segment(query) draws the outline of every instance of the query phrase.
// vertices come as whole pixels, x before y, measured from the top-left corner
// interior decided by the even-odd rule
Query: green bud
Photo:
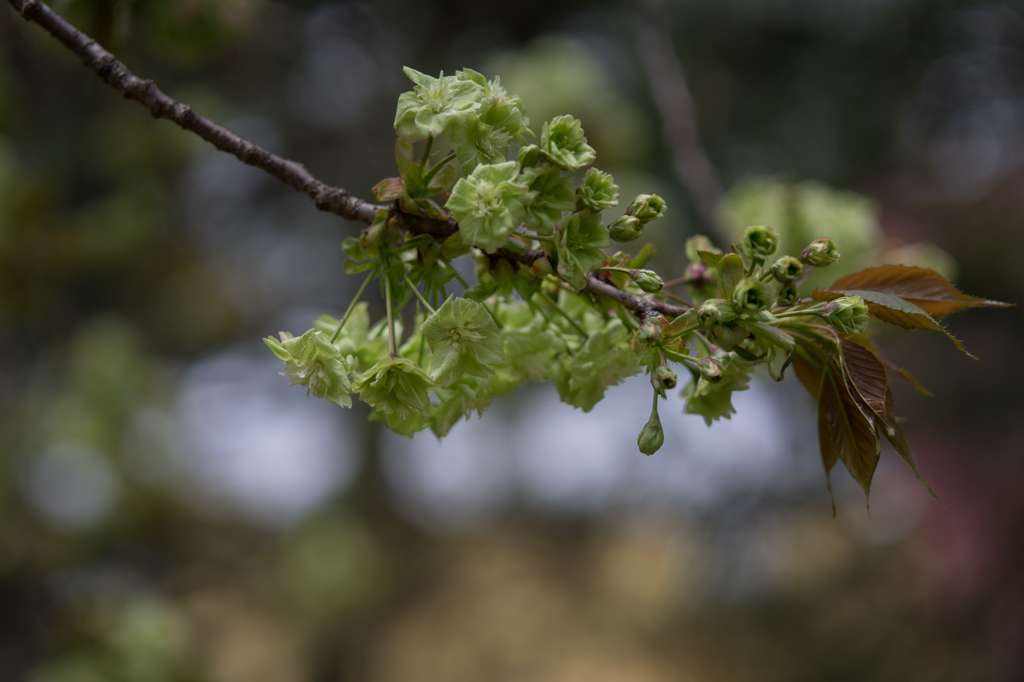
[[[775,279],[781,282],[792,282],[798,279],[804,273],[804,265],[796,258],[789,256],[783,256],[776,261],[771,267],[771,272]]]
[[[654,454],[664,444],[664,433],[657,410],[657,404],[656,401],[649,420],[645,425],[638,437],[638,445],[641,452],[648,455]]]
[[[710,336],[714,343],[726,351],[730,351],[748,337],[749,333],[744,326],[737,324],[726,324],[713,327],[710,332]]]
[[[705,301],[697,310],[698,320],[702,328],[708,328],[728,322],[736,318],[738,315],[733,305],[725,299],[718,298]]]
[[[721,380],[721,369],[718,363],[710,358],[705,358],[700,361],[699,366],[699,370],[702,377],[707,381],[713,383]]]
[[[760,225],[755,225],[747,228],[743,236],[743,245],[746,253],[752,257],[762,259],[774,253],[778,247],[779,239],[778,235],[772,227]]]
[[[518,153],[517,159],[521,166],[524,168],[535,166],[541,161],[541,153],[540,148],[536,145],[528,145],[521,148]]]
[[[674,389],[677,384],[677,376],[676,372],[666,365],[660,365],[654,372],[652,376],[652,383],[656,389],[664,395],[664,391]]]
[[[643,222],[634,216],[624,215],[612,223],[609,227],[610,236],[614,241],[621,242],[627,242],[632,241],[643,235]]]
[[[867,322],[869,310],[864,300],[857,296],[838,298],[823,309],[824,318],[838,331],[848,334],[857,334],[863,332]]]
[[[834,263],[839,259],[840,254],[834,241],[829,238],[822,238],[813,241],[804,249],[799,258],[802,263],[816,267],[824,267]]]
[[[637,285],[646,293],[655,293],[661,291],[664,284],[662,278],[652,271],[648,270],[632,270],[629,275]]]
[[[648,345],[654,344],[661,335],[663,327],[657,318],[649,318],[642,324],[637,332],[637,339],[641,344]]]
[[[634,198],[626,212],[627,216],[634,216],[642,222],[646,223],[661,218],[667,210],[667,206],[664,200],[658,195],[651,195],[641,194]]]
[[[614,182],[612,175],[601,171],[595,168],[589,168],[577,191],[579,199],[584,206],[595,212],[614,207],[618,204],[619,188]]]
[[[792,282],[786,282],[781,288],[777,295],[775,303],[780,307],[788,307],[793,305],[799,300],[799,292],[797,286]]]
[[[743,314],[753,314],[768,308],[773,300],[767,285],[755,278],[745,278],[738,283],[733,294],[733,304],[737,311]]]

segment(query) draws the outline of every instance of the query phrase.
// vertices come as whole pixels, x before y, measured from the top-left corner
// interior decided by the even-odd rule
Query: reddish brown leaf
[[[930,269],[901,265],[885,265],[869,268],[841,277],[828,288],[832,291],[849,290],[868,290],[899,297],[915,305],[931,316],[938,317],[972,307],[1005,307],[1011,304],[983,299],[963,294],[938,273]]]
[[[886,389],[885,416],[881,420],[883,434],[891,445],[912,470],[915,475],[933,497],[941,503],[940,499],[919,471],[908,443],[896,419],[894,411],[894,400],[890,389]]]
[[[885,412],[885,401],[888,388],[887,376],[885,368],[874,353],[869,349],[848,339],[841,339],[841,345],[845,368],[852,387],[860,396],[869,409],[880,418],[884,418]]]
[[[925,311],[916,305],[896,296],[871,290],[855,289],[836,289],[827,291],[817,290],[811,295],[817,300],[832,300],[846,296],[860,296],[866,303],[870,314],[880,320],[909,330],[922,329],[939,331],[948,337],[962,351],[974,359],[978,359],[965,349],[961,342],[953,336],[941,325]]]

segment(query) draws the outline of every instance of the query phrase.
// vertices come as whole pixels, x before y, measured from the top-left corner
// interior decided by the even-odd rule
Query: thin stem
[[[336,340],[367,287],[372,278],[372,275],[366,277],[358,290],[339,323],[338,327],[330,338],[330,342],[332,343]]]
[[[412,290],[414,294],[422,305],[429,311],[431,315],[435,313],[435,309],[428,303],[426,299],[419,291],[415,284],[413,284],[406,274],[403,274],[403,278]]]
[[[686,284],[692,284],[698,281],[702,278],[700,277],[683,277],[668,281],[663,284],[663,288],[666,288]]]
[[[565,318],[580,335],[585,338],[589,336],[585,330],[554,301],[550,296],[543,292],[538,292],[538,295],[548,302],[561,316]]]
[[[691,303],[685,299],[666,291],[662,290],[661,292],[656,292],[662,294],[669,298],[688,306],[692,307]]]
[[[453,272],[454,276],[459,283],[468,291],[471,287],[466,281],[454,267],[448,259],[441,255],[440,258]]]
[[[529,233],[523,233],[522,237],[523,236],[536,241],[547,242],[553,243],[553,237],[549,237],[537,235]]]
[[[392,360],[396,357],[395,346],[395,338],[391,290],[390,277],[386,272],[384,276],[385,284],[385,292],[389,341],[389,356]]]
[[[427,186],[443,166],[456,157],[455,153],[452,152],[429,170],[422,180],[424,186]]]
[[[432,136],[427,138],[423,155],[421,163],[421,166],[425,167],[429,159],[430,153],[434,139]]]

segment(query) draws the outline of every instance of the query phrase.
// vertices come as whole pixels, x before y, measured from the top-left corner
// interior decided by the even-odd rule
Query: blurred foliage
[[[368,452],[360,468],[313,511],[281,522],[250,516],[206,488],[231,477],[222,472],[196,482],[182,391],[205,392],[206,406],[242,399],[251,419],[229,425],[240,440],[262,404],[286,390],[230,381],[270,370],[244,364],[245,340],[287,328],[286,310],[341,306],[354,289],[340,271],[339,240],[353,229],[315,212],[304,199],[116,96],[51,39],[4,7],[0,13],[0,680],[16,682],[284,682],[417,679],[672,680],[1009,680],[1021,677],[1024,500],[1020,488],[1020,311],[953,322],[981,363],[951,361],[942,339],[886,343],[886,350],[940,396],[927,402],[902,395],[921,465],[947,505],[930,505],[909,474],[873,494],[871,521],[851,512],[832,522],[817,487],[755,492],[700,511],[601,509],[574,516],[531,507],[520,494],[497,521],[455,537],[425,530],[420,511],[377,466],[386,441],[345,421],[338,437]],[[837,237],[848,270],[877,258],[938,268],[968,289],[1001,300],[1021,300],[1024,208],[1013,124],[1021,99],[1016,73],[1022,16],[1012,4],[754,1],[672,3],[665,10],[693,90],[709,155],[733,186],[725,210],[733,230],[768,222],[791,241],[807,243],[816,224]],[[362,196],[393,164],[392,104],[406,84],[388,78],[404,64],[449,73],[464,64],[468,41],[492,35],[473,66],[519,93],[535,123],[565,111],[578,117],[628,199],[653,177],[673,207],[682,206],[633,49],[630,7],[611,3],[520,3],[517,7],[451,2],[322,3],[316,0],[55,0],[53,6],[166,91]],[[294,89],[318,58],[316,93],[343,87],[347,64],[374,69],[353,129],[312,126],[294,111]],[[683,272],[683,209],[667,215],[658,268]],[[241,488],[264,466],[257,441],[208,465],[240,461]],[[306,421],[269,446],[302,463]],[[312,442],[319,451],[342,449],[330,439]],[[287,466],[263,477],[288,480]],[[462,485],[487,492],[483,477]],[[579,99],[597,87],[605,97]]]

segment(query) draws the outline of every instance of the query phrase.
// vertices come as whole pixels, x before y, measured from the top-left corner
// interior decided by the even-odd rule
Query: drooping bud
[[[733,305],[740,314],[753,314],[768,308],[773,300],[767,285],[755,278],[747,278],[742,280],[736,285],[733,295]]]
[[[831,310],[824,316],[832,327],[841,332],[848,334],[857,334],[863,332],[867,322],[869,310],[864,300],[857,296],[839,298],[830,304]]]
[[[778,247],[779,239],[778,235],[772,227],[761,225],[755,225],[747,228],[743,236],[743,245],[746,252],[752,257],[762,259],[774,253]]]
[[[654,344],[660,336],[663,328],[657,318],[649,318],[642,324],[637,332],[637,339],[641,344],[648,345]]]
[[[666,365],[660,365],[654,372],[651,380],[656,389],[663,395],[666,390],[670,390],[675,388],[677,384],[677,376],[676,372]]]
[[[638,445],[641,452],[647,455],[652,455],[664,444],[664,435],[657,409],[657,403],[656,400],[650,417],[638,437]]]
[[[609,233],[612,240],[619,242],[627,242],[632,241],[643,235],[643,222],[634,216],[624,215],[613,222],[609,227]]]
[[[698,320],[702,328],[706,328],[711,327],[725,323],[735,319],[738,315],[735,309],[731,303],[725,299],[718,298],[705,301],[697,310]]]
[[[781,288],[775,300],[776,305],[780,307],[789,307],[795,304],[799,298],[799,292],[797,286],[791,282],[786,282]]]
[[[700,361],[699,368],[702,378],[709,382],[714,383],[721,380],[721,369],[719,364],[710,358],[705,358]]]
[[[783,256],[776,261],[771,267],[771,272],[774,278],[781,282],[792,282],[798,279],[804,273],[804,265],[796,258],[789,256]]]
[[[652,271],[648,270],[632,270],[629,275],[637,285],[646,293],[655,293],[661,291],[664,284],[662,278]]]
[[[799,258],[802,263],[816,267],[824,267],[834,263],[839,259],[840,254],[834,241],[829,238],[822,238],[813,241],[804,249]]]
[[[667,210],[667,206],[664,200],[658,195],[649,195],[641,194],[634,198],[626,212],[626,216],[633,216],[645,223],[661,218]]]
[[[541,153],[540,148],[536,145],[528,145],[521,148],[518,153],[517,159],[521,167],[525,168],[535,166],[538,164],[541,158]]]

